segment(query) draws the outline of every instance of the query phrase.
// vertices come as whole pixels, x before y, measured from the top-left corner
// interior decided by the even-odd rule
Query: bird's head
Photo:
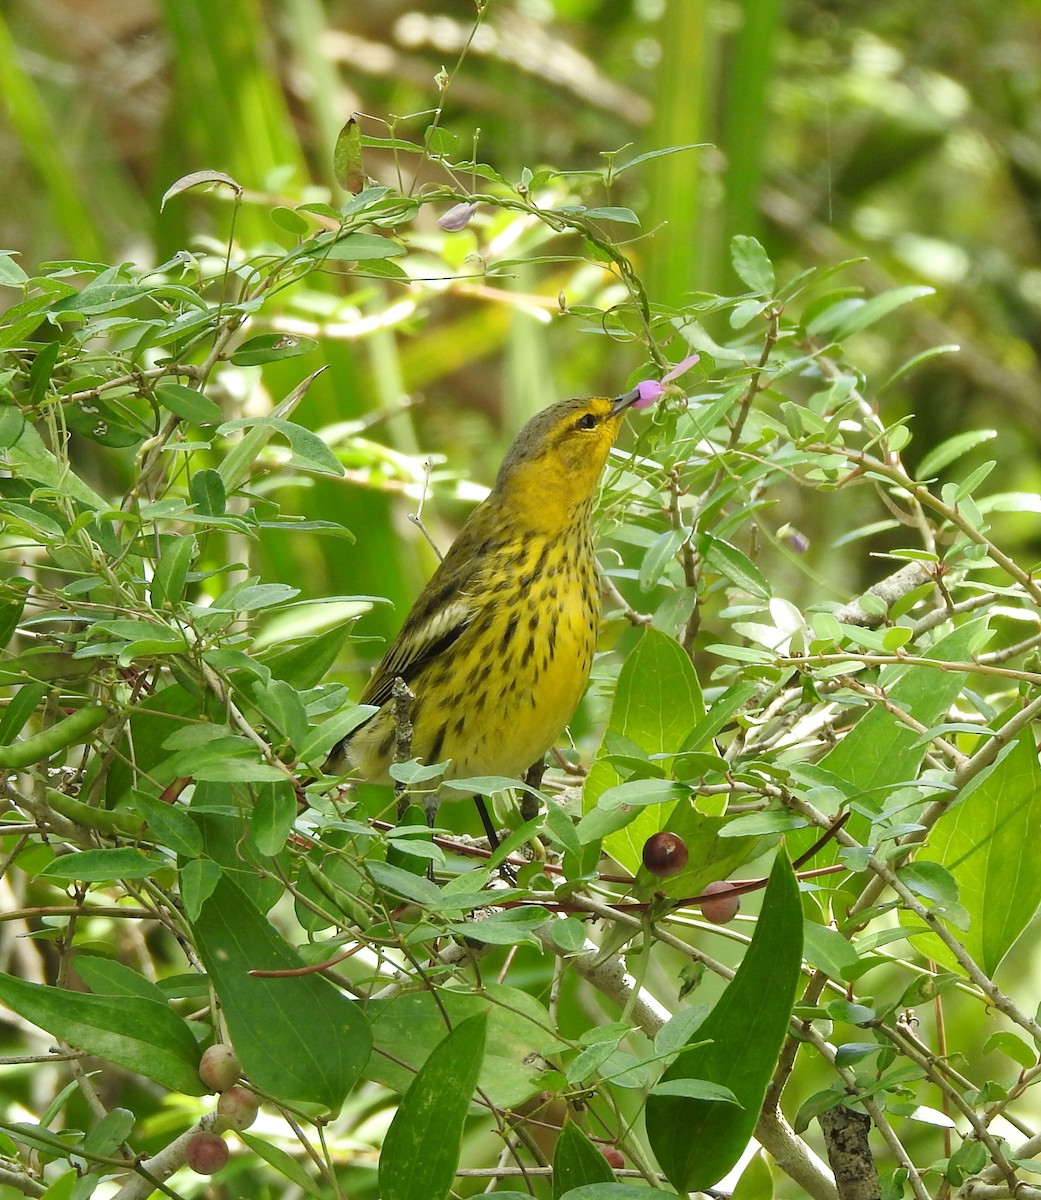
[[[520,431],[501,465],[491,497],[531,526],[548,532],[556,528],[563,530],[590,502],[626,412],[640,397],[636,390],[616,398],[595,397],[564,400],[534,415]]]

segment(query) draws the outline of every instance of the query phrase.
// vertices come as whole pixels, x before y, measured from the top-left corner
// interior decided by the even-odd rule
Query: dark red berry
[[[708,897],[699,903],[705,919],[715,924],[726,924],[736,916],[740,907],[740,895],[734,893],[733,885],[726,881],[717,881],[706,886],[702,891],[702,895]]]
[[[226,1142],[215,1133],[200,1131],[191,1136],[187,1144],[185,1154],[185,1161],[189,1168],[201,1175],[211,1175],[222,1169],[228,1161],[229,1151]]]
[[[608,1165],[614,1170],[619,1170],[625,1168],[625,1159],[619,1148],[612,1146],[600,1146],[601,1152]]]
[[[643,847],[642,856],[643,864],[650,873],[658,877],[669,877],[682,871],[687,865],[689,854],[685,841],[676,834],[669,832],[659,832],[648,838]]]

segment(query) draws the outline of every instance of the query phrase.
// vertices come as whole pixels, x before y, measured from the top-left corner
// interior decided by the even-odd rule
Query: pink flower
[[[684,373],[692,366],[699,361],[699,355],[695,353],[685,358],[664,375],[661,381],[644,381],[638,384],[635,389],[638,396],[631,407],[638,409],[649,407],[659,399],[667,390],[667,385]]]
[[[476,202],[461,202],[451,208],[437,220],[436,224],[439,229],[450,232],[459,232],[468,225],[478,206]]]

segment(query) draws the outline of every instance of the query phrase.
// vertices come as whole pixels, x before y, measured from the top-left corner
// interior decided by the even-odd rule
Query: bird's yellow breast
[[[474,606],[474,618],[448,654],[434,660],[411,684],[414,693],[412,754],[428,763],[451,760],[448,776],[458,778],[490,774],[519,777],[551,747],[573,715],[587,682],[595,648],[600,609],[595,562],[589,537],[527,540],[505,545],[489,561],[467,599]],[[390,704],[350,740],[350,760],[367,778],[384,779],[393,756],[394,718]]]

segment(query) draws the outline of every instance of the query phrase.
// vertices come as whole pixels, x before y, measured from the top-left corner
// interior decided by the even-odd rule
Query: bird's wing
[[[409,684],[425,666],[452,646],[472,622],[474,615],[474,607],[457,594],[455,598],[434,608],[432,612],[417,606],[406,621],[397,638],[378,665],[369,680],[360,699],[361,703],[381,706],[391,698],[393,683],[399,677]]]

